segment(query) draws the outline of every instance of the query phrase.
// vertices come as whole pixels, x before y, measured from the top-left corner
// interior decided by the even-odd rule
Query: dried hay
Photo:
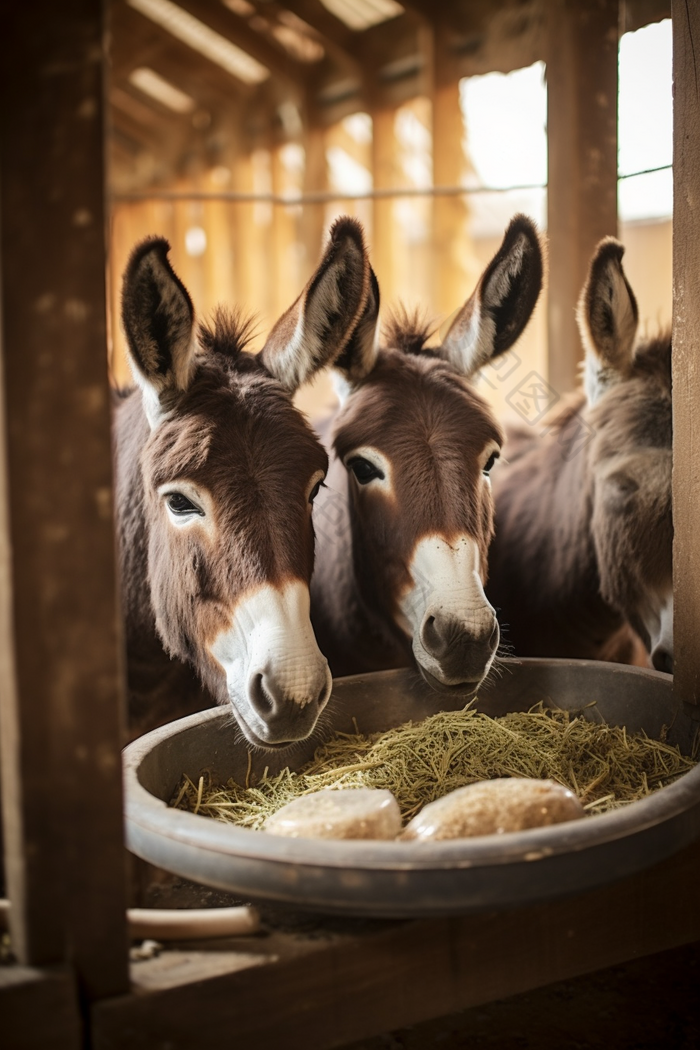
[[[417,724],[410,722],[383,733],[369,735],[339,733],[318,748],[312,760],[296,772],[286,769],[271,778],[266,773],[257,784],[245,786],[229,781],[226,787],[216,786],[206,774],[195,783],[185,776],[171,806],[259,830],[268,816],[296,797],[325,788],[366,787],[388,789],[396,796],[404,822],[410,820],[424,805],[474,781],[504,777],[549,778],[573,790],[589,813],[601,813],[643,798],[689,771],[696,761],[681,754],[678,748],[640,733],[628,734],[625,728],[590,722],[581,715],[540,706],[494,719],[469,707],[462,711],[438,713]]]

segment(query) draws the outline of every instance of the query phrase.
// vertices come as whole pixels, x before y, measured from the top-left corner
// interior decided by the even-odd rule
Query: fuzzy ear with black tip
[[[622,267],[624,246],[613,237],[607,237],[599,242],[590,264],[588,276],[578,303],[577,316],[579,330],[585,351],[584,386],[589,404],[595,404],[607,388],[628,375],[633,362],[635,341],[638,323],[638,309],[636,299]]]
[[[376,361],[378,344],[377,331],[380,303],[380,291],[376,276],[370,265],[369,272],[369,288],[364,309],[345,347],[333,364],[335,379],[334,385],[341,401],[353,387],[372,371]]]
[[[124,275],[122,297],[122,319],[127,341],[132,372],[143,393],[146,413],[153,429],[163,416],[162,399],[164,394],[187,389],[192,377],[195,351],[194,334],[194,310],[189,294],[168,261],[169,243],[164,238],[152,237],[138,244],[132,252]]]
[[[350,217],[340,217],[332,226],[329,240],[318,268],[297,300],[276,323],[258,357],[264,365],[291,393],[321,369],[335,360],[344,350],[364,310],[370,281],[370,268],[361,224]]]
[[[439,353],[467,377],[472,376],[490,360],[509,350],[522,333],[532,314],[542,288],[544,275],[544,257],[542,243],[534,223],[526,215],[516,215],[510,223],[498,251],[484,271],[474,292],[457,315],[449,329]]]

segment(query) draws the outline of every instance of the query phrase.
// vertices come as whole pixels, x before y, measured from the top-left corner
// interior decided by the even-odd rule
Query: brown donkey
[[[622,267],[623,246],[609,237],[597,247],[579,303],[578,320],[585,351],[584,391],[572,397],[541,435],[521,429],[506,441],[505,461],[494,475],[496,534],[490,552],[489,598],[500,611],[501,621],[517,655],[613,659],[627,662],[636,657],[630,625],[646,644],[656,669],[673,670],[671,454],[671,335],[637,341],[638,307]]]
[[[318,649],[309,618],[309,588],[314,552],[311,506],[328,467],[326,453],[290,398],[295,389],[342,350],[367,302],[370,269],[359,224],[347,218],[336,222],[322,262],[299,299],[280,319],[257,357],[243,351],[249,326],[220,310],[212,327],[196,327],[190,297],[168,262],[168,242],[155,238],[138,245],[131,257],[124,278],[123,317],[136,387],[117,407],[115,427],[116,493],[123,602],[127,636],[131,726],[134,734],[193,710],[219,703],[229,706],[247,740],[262,747],[280,746],[309,736],[329,696],[331,683],[327,662]]]
[[[355,333],[335,365],[342,405],[333,423],[334,458],[314,511],[317,546],[316,567],[312,581],[312,617],[317,636],[335,675],[415,664],[433,688],[472,693],[490,669],[499,641],[498,620],[483,591],[493,516],[489,472],[499,453],[503,433],[488,407],[468,381],[489,360],[507,350],[521,334],[536,304],[542,286],[543,260],[538,234],[529,219],[519,215],[510,225],[502,245],[451,326],[441,346],[426,348],[427,328],[401,314],[388,325],[386,346],[379,349],[375,339],[380,293],[373,273],[367,307]]]

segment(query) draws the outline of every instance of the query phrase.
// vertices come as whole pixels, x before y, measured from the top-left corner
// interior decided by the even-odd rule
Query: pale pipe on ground
[[[204,909],[127,909],[127,919],[130,938],[134,940],[152,939],[161,940],[175,940],[243,936],[257,933],[260,928],[260,916],[256,907],[244,906]],[[10,903],[7,899],[0,899],[0,931],[8,930]]]

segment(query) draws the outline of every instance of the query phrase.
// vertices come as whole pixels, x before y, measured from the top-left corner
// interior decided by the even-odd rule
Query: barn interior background
[[[242,0],[67,0],[59,5],[43,1],[2,11],[1,269],[3,386],[0,401],[0,653],[3,828],[14,963],[0,968],[0,1022],[20,1047],[194,1046],[231,1039],[244,1013],[251,1025],[265,1018],[264,1046],[331,1046],[697,940],[697,847],[639,877],[576,899],[517,913],[340,933],[307,944],[281,934],[265,946],[182,952],[174,972],[153,972],[151,986],[132,984],[127,946],[120,756],[123,665],[114,568],[106,343],[114,382],[126,378],[116,316],[119,280],[128,248],[143,234],[160,231],[173,240],[173,262],[205,311],[222,299],[258,313],[261,331],[299,289],[317,257],[328,220],[339,210],[364,219],[385,301],[421,302],[439,324],[463,301],[511,210],[537,207],[550,239],[550,296],[521,355],[558,392],[574,386],[580,349],[572,312],[592,249],[601,236],[618,230],[618,175],[632,175],[617,152],[618,43],[622,35],[674,15],[674,468],[676,685],[687,701],[700,697],[700,570],[696,414],[700,381],[693,354],[700,332],[700,111],[694,41],[700,38],[699,10],[683,0],[443,0],[289,0],[283,4]],[[478,165],[479,130],[464,123],[476,77],[525,69],[546,64],[547,172],[512,173],[511,186],[547,182],[546,209],[542,189],[478,195],[471,191],[492,181]],[[631,280],[652,323],[670,318],[670,220],[663,208],[651,222],[623,224]],[[484,388],[500,408],[506,400],[497,373]],[[320,412],[330,393],[319,388],[306,406]],[[667,168],[665,156],[643,166]]]
[[[552,31],[551,5],[542,2],[399,4],[392,0],[297,0],[288,4],[243,0],[116,0],[110,6],[112,53],[110,85],[109,183],[111,202],[110,303],[112,371],[116,382],[129,380],[118,316],[121,275],[132,243],[149,232],[163,232],[172,242],[179,271],[205,314],[219,301],[233,301],[258,318],[258,341],[303,285],[319,258],[324,232],[337,214],[354,213],[365,226],[386,309],[402,300],[440,327],[470,292],[514,212],[523,210],[547,229],[547,124],[566,112],[568,159],[549,157],[550,178],[570,179],[579,132],[588,126],[588,215],[569,214],[566,226],[581,233],[553,247],[553,271],[561,276],[562,252],[572,273],[553,290],[566,325],[551,333],[554,364],[548,363],[548,303],[544,297],[514,356],[480,378],[482,392],[502,414],[513,413],[507,397],[532,370],[562,392],[574,386],[578,339],[573,329],[573,306],[585,273],[573,256],[592,251],[598,231],[616,232],[618,203],[607,191],[596,201],[616,154],[615,100],[618,86],[617,34],[620,30],[620,233],[627,247],[626,268],[641,300],[643,317],[663,326],[671,321],[671,38],[668,2],[622,3],[598,4],[580,12],[577,32],[564,20]],[[588,72],[590,92],[571,106],[571,70],[611,33],[605,59]],[[327,377],[297,398],[311,415],[322,415],[335,400]],[[582,208],[571,188],[554,186],[553,225],[561,229],[560,212]],[[569,56],[553,64],[549,52]]]

